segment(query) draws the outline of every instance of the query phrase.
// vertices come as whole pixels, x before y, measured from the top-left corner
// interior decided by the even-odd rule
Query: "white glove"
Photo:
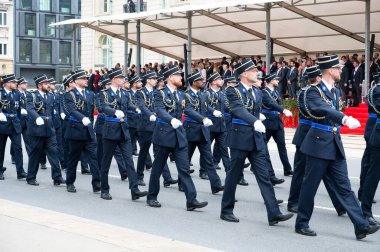
[[[55,109],[54,110],[54,115],[57,113]]]
[[[88,126],[91,122],[89,118],[88,117],[84,117],[82,120],[82,122],[84,126]]]
[[[8,121],[7,120],[6,116],[2,113],[0,113],[0,121],[4,122]]]
[[[346,121],[346,125],[350,128],[348,129],[355,129],[361,127],[361,125],[359,121],[351,116],[349,116]]]
[[[213,112],[213,115],[216,117],[222,117],[222,113],[220,111],[216,110]]]
[[[138,108],[136,108],[136,112],[139,114],[141,114],[141,110]]]
[[[60,115],[62,120],[65,120],[66,116],[65,113],[61,113]]]
[[[266,129],[263,123],[259,120],[257,120],[254,124],[255,131],[262,133],[265,133],[266,131]]]
[[[21,109],[21,115],[27,115],[28,114],[26,109]]]
[[[285,110],[284,108],[283,113],[286,117],[292,117],[292,112],[286,109]]]
[[[124,111],[118,110],[116,110],[115,115],[118,119],[119,117],[119,119],[124,117],[125,116],[123,112]]]
[[[204,126],[208,127],[214,124],[212,122],[209,118],[205,118],[204,120],[203,118],[203,122]]]
[[[152,122],[156,121],[157,118],[154,114],[150,116],[149,120]]]
[[[261,112],[259,117],[260,121],[262,121],[266,120],[265,114],[264,116]]]
[[[39,116],[36,120],[36,124],[39,126],[44,125],[44,120],[40,117]]]
[[[174,117],[171,121],[171,124],[174,129],[176,129],[181,126],[182,126],[182,122],[179,120],[175,118]]]

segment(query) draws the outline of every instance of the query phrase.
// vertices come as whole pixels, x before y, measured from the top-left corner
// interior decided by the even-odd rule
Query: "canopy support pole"
[[[370,4],[371,0],[366,0],[365,3],[365,83],[363,83],[362,88],[362,97],[363,97],[367,94],[369,85],[370,85],[370,59],[373,55],[370,55]]]
[[[141,23],[140,19],[138,19],[136,25],[136,63],[136,75],[140,77],[141,69],[140,71],[141,59],[141,32],[140,27],[141,29]],[[141,1],[139,0],[137,2],[137,13],[139,13],[141,9]]]
[[[76,34],[77,26],[76,24],[73,24],[73,31],[72,29],[73,34],[72,39],[73,37],[72,42],[73,46],[72,53],[72,71],[74,72],[76,70],[77,66],[76,67],[77,61],[77,48],[76,44],[77,36]]]
[[[125,21],[124,22],[124,75],[127,76],[128,70],[128,57],[129,59],[128,50],[128,25],[129,21],[127,20]]]
[[[269,74],[271,61],[271,53],[272,55],[271,48],[271,38],[270,40],[271,33],[270,28],[271,30],[270,19],[270,13],[271,5],[270,3],[266,3],[265,5],[266,13],[266,67],[266,74]]]
[[[187,55],[187,60],[188,74],[191,74],[191,70],[192,54],[192,12],[190,11],[187,12],[188,22],[188,38]]]

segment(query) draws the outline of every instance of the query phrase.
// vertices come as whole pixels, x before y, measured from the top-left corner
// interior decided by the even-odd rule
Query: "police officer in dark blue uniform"
[[[227,130],[226,117],[230,118],[230,113],[226,112],[229,108],[226,108],[226,97],[224,91],[221,90],[223,86],[224,82],[219,73],[215,72],[216,73],[211,74],[208,80],[209,85],[209,89],[206,93],[208,98],[208,105],[215,111],[207,116],[212,120],[213,124],[209,127],[210,131],[210,140],[211,144],[215,139],[214,145],[218,147],[215,151],[220,153],[223,164],[226,172],[230,169],[230,157],[228,152],[228,148],[226,144]],[[214,163],[215,168],[218,163]],[[215,155],[213,152],[213,158]]]
[[[26,178],[26,174],[23,168],[23,159],[21,141],[21,134],[22,130],[20,121],[19,117],[21,114],[26,115],[27,113],[25,109],[21,107],[20,95],[15,91],[17,84],[15,76],[13,74],[2,77],[3,88],[0,93],[0,162],[0,180],[5,179],[3,174],[5,170],[3,167],[6,143],[9,136],[12,143],[12,147],[15,158],[16,164],[17,175],[17,179],[22,179]]]
[[[157,154],[154,160],[149,183],[149,193],[147,199],[147,204],[152,207],[161,207],[161,205],[157,200],[160,187],[159,182],[162,171],[166,163],[170,153],[173,153],[180,180],[186,196],[187,203],[186,203],[188,211],[207,206],[208,202],[199,202],[196,198],[197,194],[196,189],[189,173],[190,171],[188,152],[188,142],[186,136],[186,132],[182,124],[181,119],[184,107],[184,94],[176,89],[182,86],[181,75],[178,66],[173,65],[168,68],[164,69],[163,74],[167,83],[166,87],[159,90],[154,94],[155,110],[157,118],[152,138],[152,142],[157,145]]]
[[[281,221],[285,221],[291,218],[294,214],[289,214],[283,215],[279,209],[272,184],[269,177],[268,164],[266,157],[265,142],[265,127],[259,118],[262,104],[262,94],[259,88],[252,88],[252,86],[257,80],[258,71],[252,60],[244,60],[244,62],[236,64],[235,73],[240,79],[239,84],[235,87],[229,87],[226,91],[232,117],[232,124],[228,140],[231,153],[231,170],[227,172],[225,187],[222,200],[220,219],[231,222],[239,222],[239,220],[233,213],[235,202],[235,197],[236,187],[242,172],[245,159],[248,158],[251,164],[251,169],[253,170],[266,206],[269,225],[274,225]]]
[[[299,196],[303,178],[305,173],[306,156],[300,151],[300,147],[312,124],[313,120],[308,114],[305,108],[304,103],[304,95],[305,91],[309,88],[308,84],[307,87],[302,88],[297,95],[297,101],[300,120],[295,134],[292,142],[296,147],[296,152],[294,158],[294,172],[291,183],[287,207],[288,211],[296,213],[297,212]],[[336,196],[336,193],[333,189],[331,183],[333,182],[326,177],[322,179],[326,187],[326,189],[339,216],[343,216],[346,212],[343,206],[339,202]],[[321,72],[317,66],[307,67],[306,72],[309,84],[318,84],[321,79]]]
[[[291,166],[288,159],[287,152],[285,144],[285,135],[284,126],[281,118],[279,113],[283,113],[286,117],[292,116],[292,113],[288,110],[279,105],[280,100],[280,96],[275,89],[278,85],[278,78],[275,73],[270,75],[266,76],[266,81],[267,85],[263,91],[263,107],[262,112],[266,119],[262,121],[266,128],[266,143],[268,143],[272,136],[276,143],[280,158],[283,165],[284,171],[284,176],[289,176],[293,174]],[[268,160],[270,160],[269,153],[268,151]],[[274,172],[272,168],[273,175],[274,177]]]
[[[374,114],[377,116],[375,125],[367,126],[373,128],[369,134],[366,150],[368,154],[369,167],[363,183],[361,197],[362,203],[361,205],[364,215],[367,219],[371,225],[380,225],[378,221],[374,219],[372,212],[372,205],[375,194],[379,183],[380,177],[380,159],[379,155],[380,151],[380,91],[379,74],[375,73],[373,76],[374,80],[373,86],[369,91],[367,98],[368,107],[370,108],[370,118]],[[365,131],[369,130],[367,127]]]
[[[301,146],[300,151],[306,155],[306,166],[300,194],[295,229],[296,233],[309,236],[316,236],[316,232],[309,228],[309,222],[313,211],[314,203],[314,198],[322,178],[326,177],[332,181],[332,188],[337,193],[337,197],[342,206],[346,209],[347,213],[354,225],[356,238],[362,239],[378,230],[380,226],[374,226],[370,225],[364,215],[352,190],[348,176],[346,159],[340,135],[340,125],[347,125],[351,130],[360,126],[359,121],[354,118],[346,116],[340,111],[339,100],[340,94],[339,89],[335,88],[334,83],[338,82],[340,78],[340,68],[338,56],[334,55],[326,55],[318,58],[318,63],[322,73],[322,81],[306,90],[304,96],[305,101],[304,106],[310,117],[313,118],[313,122]]]
[[[201,160],[200,164],[210,181],[212,193],[214,194],[220,191],[223,191],[224,188],[213,164],[211,148],[210,131],[209,127],[213,125],[213,123],[208,117],[209,114],[214,115],[219,117],[222,116],[221,112],[208,105],[208,95],[201,91],[204,84],[202,74],[198,71],[187,76],[187,80],[189,84],[189,89],[186,91],[184,100],[185,106],[185,121],[183,126],[185,129],[188,142],[189,159],[190,161],[197,146],[200,152]]]
[[[98,115],[96,120],[95,122],[94,129],[96,134],[97,146],[97,155],[99,169],[101,166],[103,155],[103,142],[102,138],[103,130],[105,119],[105,117],[102,111],[102,107],[100,106],[99,97],[99,93],[95,93],[95,101],[96,107],[98,111]],[[125,164],[121,153],[119,147],[116,147],[114,154],[114,157],[117,163],[117,164],[121,178],[122,181],[126,180],[128,176],[127,173],[126,168],[126,164]],[[110,87],[111,82],[109,78],[107,76],[101,83],[100,87],[102,92],[106,90]]]
[[[132,110],[128,111],[127,115],[128,119],[128,129],[130,133],[133,150],[133,154],[134,156],[138,156],[137,147],[137,141],[138,137],[137,130],[137,126],[139,122],[139,108],[138,111]],[[137,90],[141,88],[142,85],[141,80],[136,74],[134,77],[138,77],[135,82],[133,82],[134,78],[129,79],[130,87],[130,89],[126,91],[129,96],[129,98],[135,108],[137,108],[137,99],[136,94]]]
[[[52,178],[54,182],[54,185],[64,184],[66,182],[62,177],[59,165],[57,139],[56,141],[55,131],[52,119],[54,112],[54,100],[53,95],[49,94],[49,83],[46,75],[40,75],[33,78],[38,90],[31,93],[31,95],[27,97],[27,106],[28,120],[27,125],[31,148],[29,159],[27,177],[27,183],[30,185],[38,186],[36,179],[40,159],[42,155],[46,154],[51,165]]]
[[[132,146],[127,124],[128,120],[126,116],[127,112],[133,110],[137,112],[137,108],[132,105],[126,90],[122,89],[125,81],[124,76],[121,69],[113,69],[107,74],[111,81],[111,87],[108,89],[100,93],[99,98],[100,107],[105,117],[105,122],[103,128],[103,158],[101,166],[101,198],[111,201],[112,197],[109,193],[108,174],[111,163],[116,147],[119,147],[125,163],[129,180],[129,187],[131,191],[132,200],[136,200],[147,195],[147,191],[140,191],[138,187],[136,172],[134,168],[132,157]]]
[[[74,185],[76,178],[76,168],[82,153],[87,157],[92,176],[92,184],[93,192],[100,192],[100,173],[96,153],[96,141],[93,127],[94,97],[93,92],[86,90],[88,82],[85,70],[77,70],[72,74],[72,78],[77,86],[64,94],[64,98],[63,105],[65,113],[69,121],[65,133],[65,137],[68,142],[69,151],[68,156],[66,174],[67,172],[66,183],[68,192],[75,193],[76,189]]]
[[[139,185],[145,185],[144,179],[144,168],[149,151],[152,141],[152,137],[157,117],[154,111],[154,94],[158,76],[155,71],[148,71],[144,76],[144,77],[146,83],[144,87],[136,92],[137,104],[141,111],[140,118],[138,126],[138,140],[140,148],[138,160],[137,165],[137,176]],[[178,180],[173,180],[168,167],[166,163],[162,173],[164,180],[164,185],[165,187],[178,183]],[[157,147],[155,144],[153,147],[153,152],[156,153],[157,151]],[[139,77],[134,77],[133,80],[134,82],[134,79]]]
[[[374,127],[375,127],[378,115],[371,104],[368,104],[368,102],[371,97],[367,97],[367,103],[369,116],[366,122],[366,126],[364,136],[364,138],[366,142],[366,148],[365,148],[361,163],[360,184],[360,186],[358,190],[358,198],[360,202],[362,198],[362,193],[365,180],[367,176],[368,170],[370,166],[370,147],[368,143],[370,137],[372,133]],[[375,80],[372,87],[374,90],[377,86],[379,77],[379,73],[374,73],[373,76],[374,80]],[[375,199],[372,203],[376,203]]]

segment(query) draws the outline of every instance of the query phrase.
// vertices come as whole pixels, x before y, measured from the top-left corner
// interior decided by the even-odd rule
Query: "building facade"
[[[13,73],[13,66],[14,62],[13,57],[14,31],[13,33],[13,0],[0,0],[0,76],[9,74]]]
[[[74,52],[73,30],[72,26],[66,26],[58,28],[53,28],[49,26],[52,23],[63,21],[69,19],[80,18],[81,12],[81,0],[19,0],[15,2],[14,28],[15,34],[14,48],[16,48],[14,55],[15,64],[14,69],[16,76],[23,76],[31,83],[33,83],[33,77],[39,74],[45,73],[49,77],[53,77],[58,81],[62,81],[63,76],[67,75],[72,70],[72,64],[73,54],[79,55],[76,65],[80,65],[80,51],[81,45],[80,41],[81,35],[80,29],[76,29],[76,51]]]

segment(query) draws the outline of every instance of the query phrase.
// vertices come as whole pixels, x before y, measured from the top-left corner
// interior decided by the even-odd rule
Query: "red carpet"
[[[345,113],[347,116],[351,116],[357,119],[358,119],[361,124],[361,127],[353,130],[350,130],[348,127],[344,126],[343,126],[341,130],[341,134],[349,134],[360,135],[364,135],[365,125],[366,127],[366,122],[368,118],[368,109],[366,104],[364,103],[362,103],[358,106],[360,107],[348,107],[345,112]]]

